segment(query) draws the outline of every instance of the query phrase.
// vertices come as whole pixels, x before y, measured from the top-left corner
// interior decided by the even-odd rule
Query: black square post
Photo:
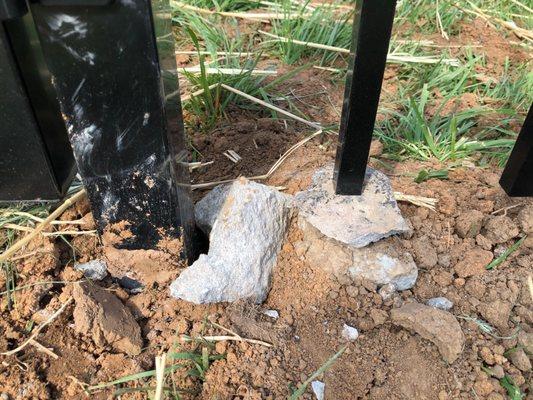
[[[518,137],[516,143],[501,177],[500,184],[509,196],[518,197],[533,197],[533,105],[532,105],[525,120],[524,124]]]
[[[396,0],[357,0],[350,63],[347,74],[344,101],[334,174],[335,193],[343,195],[360,195],[362,191],[372,137],[379,101],[389,46],[395,12]]]
[[[155,249],[161,239],[184,238],[185,256],[190,260],[195,258],[193,238],[194,226],[187,161],[187,155],[176,72],[173,37],[170,27],[170,7],[165,0],[37,0],[30,5],[48,66],[51,72],[78,167],[89,196],[95,219],[101,232],[118,223],[126,223],[132,235],[116,247],[126,249]]]

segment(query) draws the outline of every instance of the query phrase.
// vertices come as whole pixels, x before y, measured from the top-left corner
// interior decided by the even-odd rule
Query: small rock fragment
[[[532,366],[528,356],[526,354],[522,348],[518,348],[510,350],[509,358],[513,365],[523,372],[527,372],[531,370]]]
[[[408,303],[397,309],[393,309],[391,313],[391,319],[395,324],[414,331],[424,338],[432,342],[436,345],[444,359],[449,363],[453,363],[460,355],[465,341],[465,337],[457,320],[454,315],[448,312],[431,307],[418,303]]]
[[[503,215],[489,218],[485,225],[486,232],[484,236],[496,244],[504,243],[518,236],[519,232],[518,226],[508,217]]]
[[[345,324],[343,325],[342,336],[343,338],[350,341],[354,341],[358,338],[359,334],[358,330],[354,327]]]
[[[76,270],[81,271],[86,278],[99,281],[104,279],[107,275],[107,265],[106,261],[102,260],[94,260],[84,263],[76,263],[74,267]]]
[[[214,224],[224,204],[226,198],[230,189],[231,185],[219,185],[214,188],[200,201],[195,206],[195,221],[198,227],[207,235],[209,235]]]
[[[533,234],[533,205],[531,205],[524,207],[519,213],[517,218],[520,226],[524,233],[529,234]]]
[[[473,238],[477,236],[480,232],[482,227],[484,215],[483,213],[477,210],[469,210],[471,211],[465,212],[458,217],[456,221],[456,231],[459,237],[464,238]]]
[[[131,313],[114,294],[90,282],[81,282],[74,285],[73,296],[75,301],[74,318],[74,328],[76,332],[84,334],[92,338],[97,346],[109,345],[117,351],[132,355],[140,354],[143,343],[140,328]]]
[[[400,243],[392,238],[385,239],[362,248],[345,245],[324,235],[304,219],[300,217],[298,222],[303,234],[303,239],[308,245],[306,260],[311,265],[322,269],[335,276],[347,275],[352,279],[361,278],[375,285],[384,285],[392,282],[398,290],[407,290],[415,285],[418,275],[418,269],[411,255],[402,247]]]
[[[269,317],[274,319],[278,319],[279,318],[279,314],[278,311],[274,310],[265,310],[264,309],[263,314]]]
[[[325,385],[323,382],[319,381],[313,381],[311,384],[312,389],[315,396],[317,400],[324,400],[325,390]]]
[[[389,283],[384,285],[380,288],[378,292],[384,301],[389,300],[395,294],[397,289],[393,283]]]
[[[505,372],[502,366],[498,364],[499,365],[494,365],[491,369],[491,373],[494,377],[498,379],[502,379],[505,375]]]
[[[485,273],[487,265],[493,260],[494,256],[492,252],[484,250],[480,248],[474,248],[466,253],[463,259],[458,262],[454,267],[455,271],[460,278],[464,278],[477,275],[481,275]]]
[[[432,307],[446,311],[449,311],[453,306],[453,302],[448,299],[445,297],[437,297],[435,298],[430,299],[427,301],[427,305]]]
[[[369,156],[372,157],[378,157],[382,155],[384,149],[384,145],[378,140],[372,140],[370,148],[370,152]]]
[[[370,310],[370,316],[373,321],[376,325],[381,325],[385,323],[388,318],[388,313],[384,310],[383,310],[375,308]]]
[[[481,304],[479,308],[480,313],[487,322],[493,326],[499,329],[507,329],[509,317],[512,309],[512,303],[500,300],[497,300],[492,302],[488,303]]]
[[[529,332],[521,331],[518,334],[518,345],[524,348],[525,351],[530,354],[533,354],[533,332]]]
[[[433,267],[437,265],[438,261],[438,255],[434,247],[430,241],[427,237],[422,237],[412,242],[413,248],[413,253],[418,266],[419,267],[428,269]]]

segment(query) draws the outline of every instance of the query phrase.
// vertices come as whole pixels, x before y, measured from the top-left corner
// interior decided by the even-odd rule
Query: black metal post
[[[525,120],[524,124],[518,137],[516,143],[501,177],[500,184],[509,196],[518,197],[533,197],[533,105],[532,105]]]
[[[171,17],[168,2],[143,0],[42,0],[30,5],[56,89],[78,167],[89,196],[95,218],[101,231],[116,223],[126,222],[133,235],[117,247],[128,249],[154,249],[162,238],[185,238],[186,257],[192,260],[195,256],[194,244],[191,240],[194,226],[184,133],[179,95],[172,94],[177,92],[177,78],[174,74],[170,83],[167,77],[176,71],[173,39],[169,23]]]
[[[0,0],[0,148],[2,152],[0,159],[0,202],[27,201],[55,201],[64,195],[70,184],[76,168],[65,126],[51,81],[51,76],[46,66],[33,21],[24,1],[10,0]]]
[[[354,19],[354,27],[352,49],[346,82],[345,93],[334,175],[335,193],[343,195],[360,195],[362,191],[366,169],[379,100],[393,23],[395,12],[396,0],[357,0],[356,11]]]

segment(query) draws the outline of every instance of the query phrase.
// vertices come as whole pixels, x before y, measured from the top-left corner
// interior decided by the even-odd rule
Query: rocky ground
[[[273,270],[271,289],[264,303],[259,305],[241,301],[211,305],[196,305],[170,297],[169,285],[185,266],[175,262],[164,265],[166,272],[141,291],[127,290],[109,275],[102,280],[85,281],[83,273],[74,268],[72,249],[59,239],[40,237],[25,250],[31,255],[17,261],[19,290],[12,308],[8,309],[4,294],[0,324],[0,350],[10,351],[25,341],[31,329],[49,319],[52,314],[71,299],[63,312],[35,339],[55,354],[45,354],[32,344],[14,355],[1,356],[0,387],[4,399],[70,399],[87,397],[86,387],[154,368],[154,357],[166,351],[197,352],[205,347],[213,359],[201,378],[177,370],[170,378],[185,399],[284,399],[346,343],[347,349],[330,370],[315,379],[325,384],[325,397],[331,399],[499,399],[510,398],[499,380],[509,377],[525,396],[530,396],[533,329],[532,298],[527,282],[533,271],[533,201],[508,198],[497,185],[498,170],[464,167],[451,170],[448,180],[430,180],[417,185],[412,178],[422,168],[438,167],[430,164],[402,163],[383,170],[390,178],[395,191],[438,199],[437,211],[402,202],[399,208],[413,230],[389,239],[412,255],[418,269],[416,283],[411,289],[397,290],[391,285],[379,285],[367,279],[332,274],[327,265],[308,261],[305,233],[294,218]],[[333,149],[313,142],[300,150],[269,180],[269,185],[286,187],[285,193],[293,194],[308,187],[314,170],[332,158]],[[71,240],[78,263],[105,258],[98,237],[80,236]],[[220,325],[244,337],[271,343],[272,347],[247,342],[185,343],[182,336],[227,335]],[[91,216],[84,201],[64,214],[63,219],[84,218],[90,228]],[[486,266],[528,233],[521,246],[494,269],[487,271]],[[89,398],[108,398],[119,386],[90,391]],[[126,384],[132,390],[155,385],[149,380]],[[121,398],[147,398],[143,391],[121,394]],[[310,387],[302,398],[314,398]]]

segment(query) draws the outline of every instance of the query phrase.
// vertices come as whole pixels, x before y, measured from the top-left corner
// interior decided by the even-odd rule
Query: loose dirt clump
[[[102,346],[109,345],[116,351],[125,353],[129,355],[136,355],[140,353],[143,342],[141,336],[140,328],[128,308],[124,307],[118,298],[110,292],[90,283],[84,282],[75,284],[73,294],[76,304],[73,314],[75,331],[79,333],[91,336],[97,346]]]

